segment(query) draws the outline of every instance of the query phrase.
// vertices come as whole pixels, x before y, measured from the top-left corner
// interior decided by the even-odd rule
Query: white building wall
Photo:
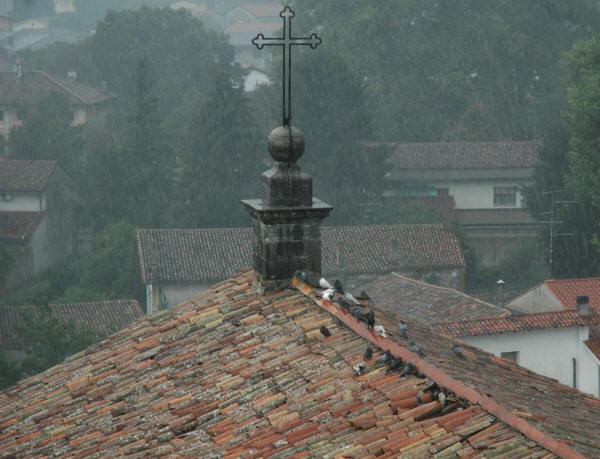
[[[520,186],[514,182],[506,182],[502,181],[494,182],[474,182],[438,182],[432,185],[438,188],[449,188],[449,194],[454,197],[456,209],[479,209],[502,208],[519,208],[524,207],[523,197],[517,189],[516,196],[516,206],[505,206],[494,205],[494,187],[503,187]]]
[[[588,339],[589,331],[588,327],[570,327],[533,330],[463,337],[462,340],[472,345],[494,354],[500,358],[501,352],[518,352],[518,364],[535,372],[548,377],[553,378],[566,385],[573,387],[573,359],[576,359],[577,389],[597,396],[600,395],[598,381],[598,365],[589,357],[593,357],[583,342]]]
[[[12,199],[8,200],[2,198],[3,192],[0,192],[0,211],[8,211],[39,212],[45,210],[44,200],[40,201],[40,193],[20,193],[10,192],[11,198]]]
[[[563,310],[564,307],[548,289],[545,284],[540,284],[519,297],[511,301],[508,305],[510,308],[527,314],[532,313],[550,311]]]

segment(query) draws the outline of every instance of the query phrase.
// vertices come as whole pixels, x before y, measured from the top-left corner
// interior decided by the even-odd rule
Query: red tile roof
[[[510,168],[531,168],[537,160],[541,142],[535,141],[528,141],[522,142],[508,141],[506,142],[465,142],[443,143],[412,143],[398,144],[392,154],[386,162],[392,165],[394,169],[471,169]]]
[[[440,267],[464,267],[465,263],[458,237],[442,225],[386,225],[382,226],[342,226],[321,228],[322,242],[322,268],[325,275],[337,272],[337,248],[341,243],[346,272],[350,274],[374,272],[384,273],[395,270]],[[136,234],[143,283],[167,281],[221,280],[252,264],[252,230],[248,228],[222,228],[179,230],[139,229]],[[395,239],[398,246],[398,259],[390,261],[391,244]]]
[[[560,328],[583,326],[599,323],[598,316],[594,315],[585,317],[580,315],[577,310],[567,310],[563,311],[557,311],[543,312],[524,315],[514,315],[506,317],[495,317],[486,319],[455,321],[440,323],[431,326],[434,331],[455,337],[489,334],[513,332],[535,329]]]
[[[592,353],[600,360],[600,339],[596,338],[585,341],[585,343]]]
[[[56,161],[28,160],[12,160],[0,157],[0,192],[42,192],[45,188],[49,179],[57,167]]]
[[[298,285],[302,293],[289,289],[260,296],[252,286],[253,272],[242,272],[174,309],[145,318],[67,361],[0,393],[0,450],[7,456],[172,456],[233,458],[240,457],[410,457],[496,455],[530,457],[579,457],[600,455],[600,401],[465,344],[464,359],[457,359],[452,350],[453,341],[415,324],[409,324],[409,338],[418,343],[426,357],[421,357],[406,349],[406,341],[395,333],[398,318],[376,312],[376,321],[389,329],[389,338],[378,337],[361,322],[329,302],[314,299],[315,292],[306,285]],[[361,376],[351,368],[362,360],[367,344],[375,348],[375,358],[385,349],[415,366],[416,372],[386,374],[386,366],[369,359]],[[322,325],[329,327],[330,337],[324,337],[319,330]],[[447,402],[442,404],[438,392],[446,394]]]
[[[49,305],[52,313],[61,320],[88,327],[93,331],[103,334],[112,333],[129,325],[144,315],[142,310],[137,300],[114,300],[110,301],[101,301],[93,302]],[[22,347],[18,333],[18,327],[23,324],[23,315],[38,317],[44,312],[39,306],[27,305],[25,306],[0,306],[0,347],[7,349],[18,349]]]
[[[0,211],[0,240],[28,240],[33,234],[35,230],[45,217],[45,213],[33,212],[12,212]]]
[[[397,273],[392,273],[362,285],[359,289],[365,290],[373,299],[379,307],[397,314],[404,318],[427,326],[431,324],[455,320],[478,319],[492,317],[505,317],[511,315],[511,311],[470,296],[462,292],[449,288],[430,284],[406,277]]]
[[[570,279],[564,279],[546,280],[544,283],[549,290],[564,308],[569,309],[576,309],[576,299],[578,295],[588,295],[590,303],[590,308],[600,314],[600,277],[594,278]]]

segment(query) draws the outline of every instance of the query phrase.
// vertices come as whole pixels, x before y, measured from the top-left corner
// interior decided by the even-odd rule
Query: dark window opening
[[[516,206],[516,197],[517,187],[513,186],[508,187],[494,187],[494,206]]]

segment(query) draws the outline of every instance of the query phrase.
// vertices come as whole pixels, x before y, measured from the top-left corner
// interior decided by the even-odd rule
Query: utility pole
[[[548,264],[551,276],[553,276],[553,241],[555,236],[574,236],[576,233],[555,233],[553,225],[565,223],[561,221],[554,220],[554,204],[572,204],[579,203],[579,201],[556,200],[555,195],[567,191],[564,189],[559,189],[557,190],[551,190],[543,192],[544,196],[551,195],[551,202],[550,211],[541,213],[544,215],[549,215],[549,221],[541,222],[539,223],[548,224],[550,228],[549,239],[549,259]]]

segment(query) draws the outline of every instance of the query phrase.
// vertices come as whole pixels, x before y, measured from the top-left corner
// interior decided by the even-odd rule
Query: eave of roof
[[[431,326],[434,331],[455,337],[482,335],[515,332],[537,329],[563,328],[587,326],[599,323],[599,319],[595,314],[588,316],[582,316],[575,310],[565,310],[563,311],[555,311],[543,312],[521,315],[513,315],[505,317],[496,317],[485,319],[457,321],[446,322],[435,324]]]

